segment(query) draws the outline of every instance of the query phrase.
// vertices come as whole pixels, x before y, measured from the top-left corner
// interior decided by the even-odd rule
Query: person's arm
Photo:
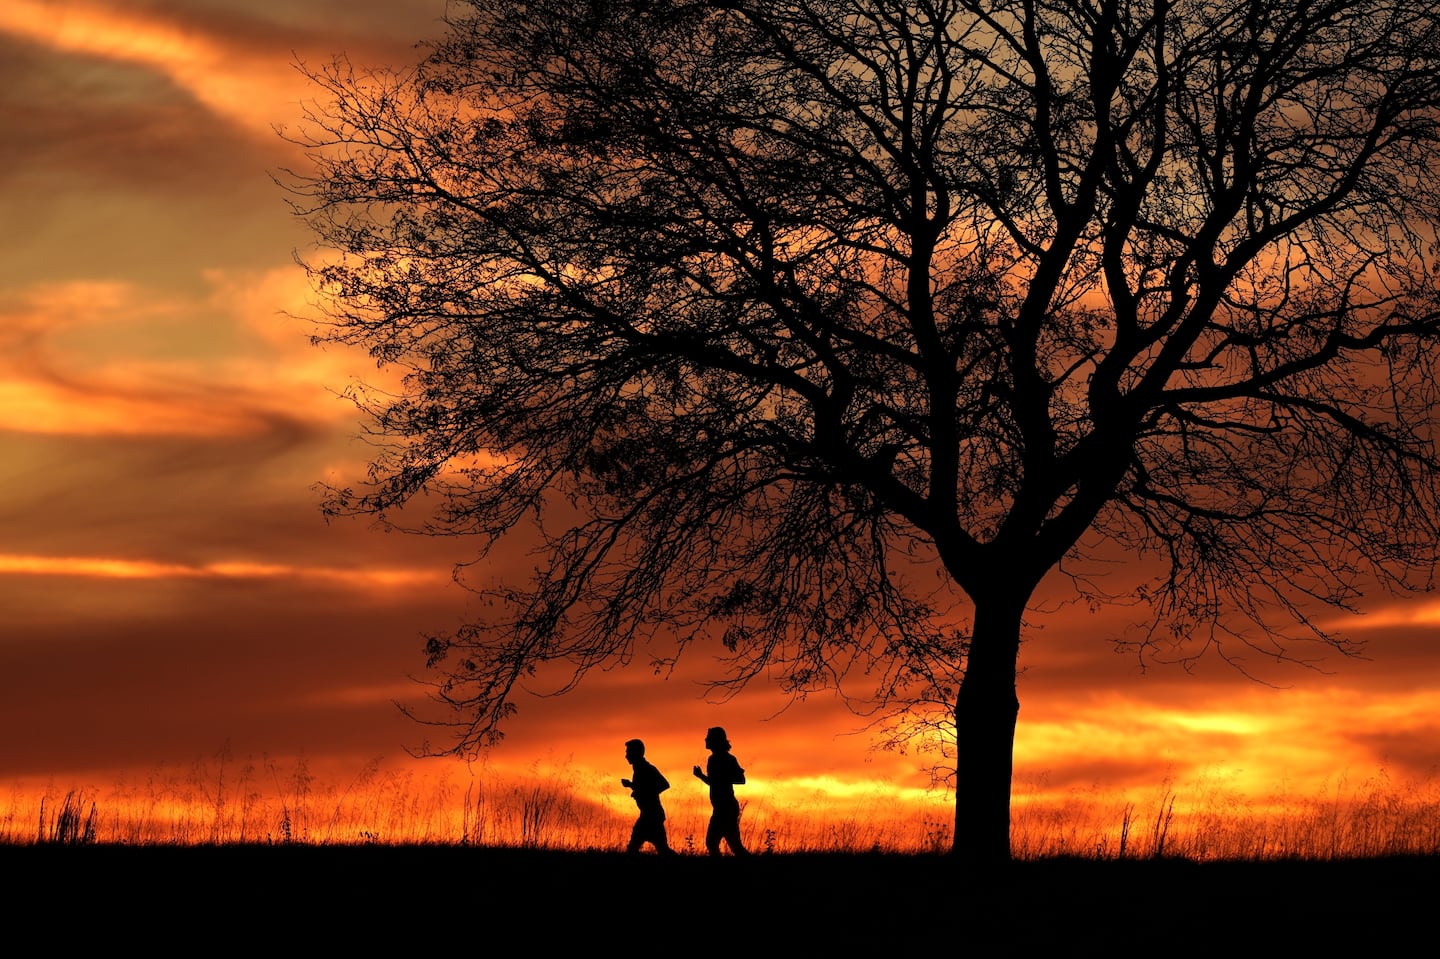
[[[704,783],[708,785],[710,781],[699,765],[695,765],[693,768],[693,775]]]

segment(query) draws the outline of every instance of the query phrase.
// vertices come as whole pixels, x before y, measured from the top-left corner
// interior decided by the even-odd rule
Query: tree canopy
[[[1421,0],[552,0],[453,2],[447,30],[411,69],[358,76],[342,62],[311,73],[326,97],[303,134],[313,166],[286,179],[323,249],[308,261],[329,313],[318,339],[361,346],[405,376],[397,392],[353,388],[377,444],[368,482],[331,491],[327,509],[397,518],[423,498],[426,531],[480,536],[483,550],[521,527],[541,543],[534,578],[497,587],[496,615],[429,641],[439,699],[456,707],[454,750],[492,744],[522,682],[546,664],[565,663],[571,678],[643,655],[664,668],[689,646],[722,651],[728,684],[765,674],[797,694],[865,677],[871,697],[954,705],[958,851],[1005,857],[1019,649],[1026,606],[1046,575],[1070,573],[1077,595],[1106,598],[1082,560],[1119,551],[1157,572],[1137,595],[1154,614],[1141,645],[1228,656],[1251,647],[1282,658],[1297,634],[1345,647],[1312,621],[1316,606],[1350,606],[1369,585],[1426,586],[1437,555],[1437,406],[1440,38],[1434,6]]]

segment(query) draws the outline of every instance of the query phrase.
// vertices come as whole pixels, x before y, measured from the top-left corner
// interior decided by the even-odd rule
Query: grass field
[[[288,767],[201,766],[98,787],[15,786],[0,798],[0,865],[8,879],[4,911],[10,929],[34,928],[72,945],[111,949],[127,943],[161,955],[204,948],[426,953],[449,948],[547,954],[554,948],[709,955],[928,952],[1004,957],[1040,947],[1073,956],[1257,954],[1352,948],[1383,955],[1432,938],[1433,904],[1440,889],[1440,808],[1430,785],[1395,787],[1381,776],[1308,798],[1250,803],[1201,784],[1162,785],[1148,803],[1084,796],[1046,805],[1016,798],[1013,864],[981,869],[943,855],[951,837],[945,798],[918,810],[877,803],[873,808],[751,800],[741,822],[755,855],[745,859],[689,854],[670,859],[621,853],[635,811],[622,791],[563,767],[460,783],[423,781],[370,769],[338,786],[322,783],[301,764]],[[669,804],[671,844],[693,854],[704,829],[704,801],[682,798]]]
[[[18,782],[0,791],[0,845],[256,846],[275,845],[454,846],[583,852],[623,849],[636,811],[616,777],[588,776],[569,766],[534,767],[525,775],[422,779],[369,766],[343,782],[324,783],[301,761],[282,767],[274,763],[203,763],[96,786]],[[1041,801],[1017,789],[1013,810],[1012,851],[1022,861],[1062,858],[1109,860],[1180,858],[1198,862],[1365,859],[1440,855],[1440,791],[1434,782],[1397,784],[1377,775],[1352,784],[1342,780],[1318,795],[1247,799],[1208,783],[1160,783],[1152,793],[1137,799],[1082,793]],[[790,854],[934,854],[949,849],[954,809],[945,794],[899,797],[880,792],[840,798],[793,789],[754,794],[744,802],[743,831],[754,851]],[[671,844],[684,852],[700,850],[709,809],[701,789],[681,787],[665,794]]]
[[[1170,858],[1140,860],[1046,859],[972,871],[944,856],[799,853],[722,859],[446,846],[60,846],[0,846],[0,866],[10,881],[6,912],[12,936],[25,927],[72,948],[141,946],[150,954],[220,950],[429,953],[460,948],[475,954],[549,955],[555,949],[666,955],[947,954],[1008,957],[1041,947],[1068,956],[1211,955],[1222,949],[1245,955],[1291,955],[1363,948],[1365,955],[1389,955],[1433,939],[1433,906],[1440,883],[1440,858],[1420,857],[1314,862],[1202,863]]]

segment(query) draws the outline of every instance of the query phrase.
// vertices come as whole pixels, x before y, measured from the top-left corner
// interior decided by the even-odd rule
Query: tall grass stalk
[[[67,792],[57,810],[48,795],[40,798],[37,841],[41,843],[53,843],[77,845],[94,843],[97,837],[96,830],[97,807],[94,800],[89,800],[89,809],[85,808],[87,800],[86,793],[73,789]]]
[[[0,808],[0,843],[209,844],[438,844],[578,850],[623,849],[636,813],[632,802],[612,776],[600,777],[566,765],[535,765],[522,774],[422,777],[369,763],[340,787],[314,777],[305,760],[236,762],[227,749],[189,769],[158,768],[139,782],[125,777],[100,788],[13,783]],[[1019,793],[1013,808],[1012,853],[1021,860],[1063,856],[1102,859],[1175,857],[1199,860],[1337,859],[1440,854],[1440,785],[1435,780],[1397,785],[1383,772],[1353,785],[1342,778],[1314,797],[1280,796],[1254,801],[1213,779],[1181,784],[1165,779],[1149,800],[1106,795],[1095,789],[1057,796]],[[949,850],[954,822],[946,796],[936,793],[930,803],[901,802],[878,789],[873,800],[839,802],[819,791],[789,795],[777,784],[746,801],[741,828],[753,851],[936,854]],[[676,849],[702,851],[709,809],[703,790],[676,788],[666,795],[670,841]]]

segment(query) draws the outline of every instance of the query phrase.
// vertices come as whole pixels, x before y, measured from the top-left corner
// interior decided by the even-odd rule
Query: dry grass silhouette
[[[580,852],[623,849],[634,816],[628,798],[611,780],[587,776],[567,764],[535,765],[524,775],[426,779],[368,764],[346,782],[321,782],[303,760],[282,764],[271,760],[236,762],[225,751],[185,769],[158,768],[142,779],[122,779],[103,787],[15,782],[0,797],[0,844],[14,845],[425,845]],[[1147,801],[1076,792],[1057,802],[1016,794],[1013,832],[1014,858],[1028,862],[1061,857],[1099,860],[1180,859],[1199,861],[1333,860],[1440,855],[1440,782],[1396,783],[1383,773],[1353,783],[1341,778],[1319,795],[1248,799],[1214,782],[1160,783]],[[834,853],[939,854],[949,849],[952,826],[945,797],[937,795],[933,807],[896,802],[877,792],[872,802],[838,804],[817,791],[812,797],[779,802],[773,794],[759,794],[745,803],[742,824],[748,843],[755,851],[786,854]],[[676,790],[666,796],[671,842],[681,852],[701,852],[708,809],[703,792]]]

